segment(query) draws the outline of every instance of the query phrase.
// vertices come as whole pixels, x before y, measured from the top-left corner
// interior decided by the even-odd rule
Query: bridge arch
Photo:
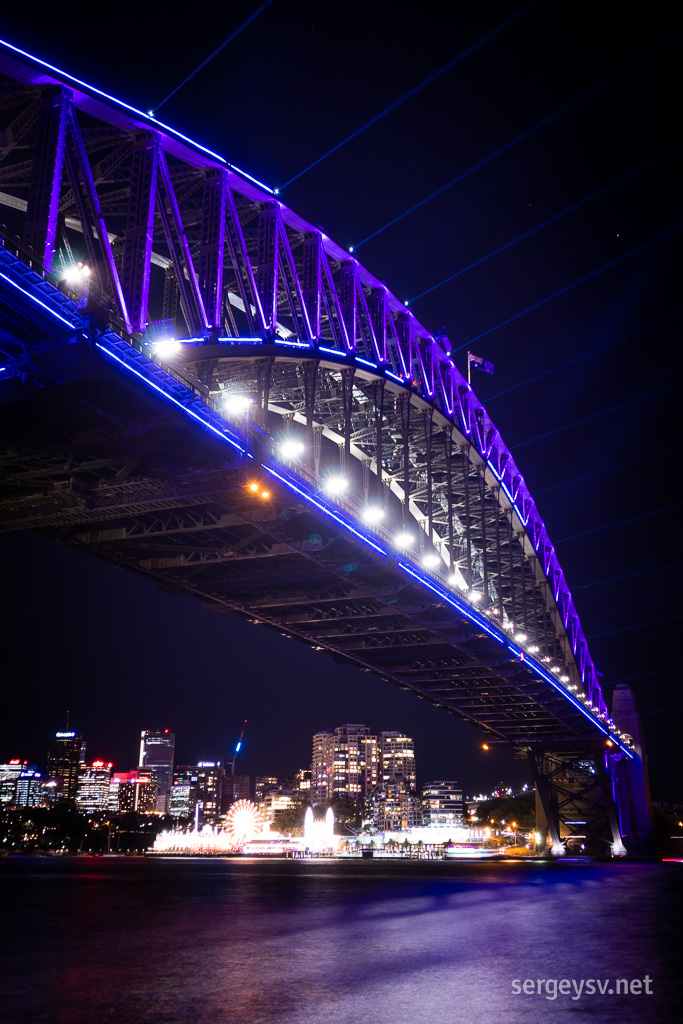
[[[232,438],[244,456],[296,488],[298,479],[326,513],[336,507],[359,539],[377,538],[375,549],[503,647],[517,663],[513,673],[495,668],[503,680],[534,672],[595,726],[595,737],[628,751],[611,725],[572,597],[544,524],[515,461],[486,410],[455,365],[445,333],[432,334],[392,291],[354,256],[262,184],[178,132],[29,55],[3,44],[0,53],[4,108],[11,111],[0,166],[0,198],[10,223],[4,247],[32,269],[33,278],[9,283],[54,313],[103,352],[188,411],[198,398],[204,411],[191,414]],[[13,366],[31,363],[32,347],[17,334]],[[329,477],[346,479],[346,490],[329,494]],[[89,268],[87,279],[73,270],[79,260]]]

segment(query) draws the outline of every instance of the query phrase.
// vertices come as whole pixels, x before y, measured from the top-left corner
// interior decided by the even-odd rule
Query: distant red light
[[[11,759],[9,762],[9,764],[13,765],[20,764],[20,759]]]

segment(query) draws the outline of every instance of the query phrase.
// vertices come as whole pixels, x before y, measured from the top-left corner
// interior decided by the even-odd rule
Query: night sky
[[[272,187],[279,187],[507,20],[512,23],[282,191],[282,198],[359,256],[433,330],[445,327],[464,373],[467,349],[496,363],[495,375],[475,374],[472,384],[507,441],[549,528],[605,685],[631,679],[645,722],[654,796],[664,800],[683,796],[676,747],[681,718],[679,483],[681,193],[680,26],[670,5],[511,3],[397,5],[366,1],[332,5],[277,0],[159,110],[162,99],[259,6],[245,1],[232,4],[202,3],[195,16],[171,16],[169,5],[116,3],[99,19],[91,7],[66,11],[63,5],[15,6],[0,17],[1,37],[177,127]],[[415,736],[419,780],[457,778],[469,794],[500,782],[530,782],[526,764],[505,751],[482,753],[480,733],[391,685],[184,597],[169,597],[147,582],[24,533],[0,537],[6,610],[3,616],[6,710],[0,759],[17,756],[43,764],[52,733],[63,726],[66,711],[88,742],[88,756],[112,759],[122,771],[135,765],[140,728],[174,729],[179,763],[224,757],[245,716],[250,721],[240,771],[283,776],[309,764],[311,733],[350,720]]]

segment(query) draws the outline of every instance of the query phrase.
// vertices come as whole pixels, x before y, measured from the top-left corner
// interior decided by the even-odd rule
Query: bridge
[[[0,525],[3,530],[31,529],[155,580],[162,589],[193,595],[379,676],[481,728],[488,744],[508,744],[529,759],[536,781],[539,830],[555,856],[579,840],[619,856],[646,827],[642,762],[639,743],[610,716],[566,580],[534,501],[501,435],[453,361],[445,332],[434,334],[349,252],[283,202],[277,193],[166,124],[7,44],[0,44],[0,215],[0,391],[3,443],[0,459]]]

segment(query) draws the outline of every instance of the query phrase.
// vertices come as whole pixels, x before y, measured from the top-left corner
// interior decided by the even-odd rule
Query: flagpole
[[[467,365],[468,383],[471,387],[471,370],[470,353],[468,349],[467,356]]]

